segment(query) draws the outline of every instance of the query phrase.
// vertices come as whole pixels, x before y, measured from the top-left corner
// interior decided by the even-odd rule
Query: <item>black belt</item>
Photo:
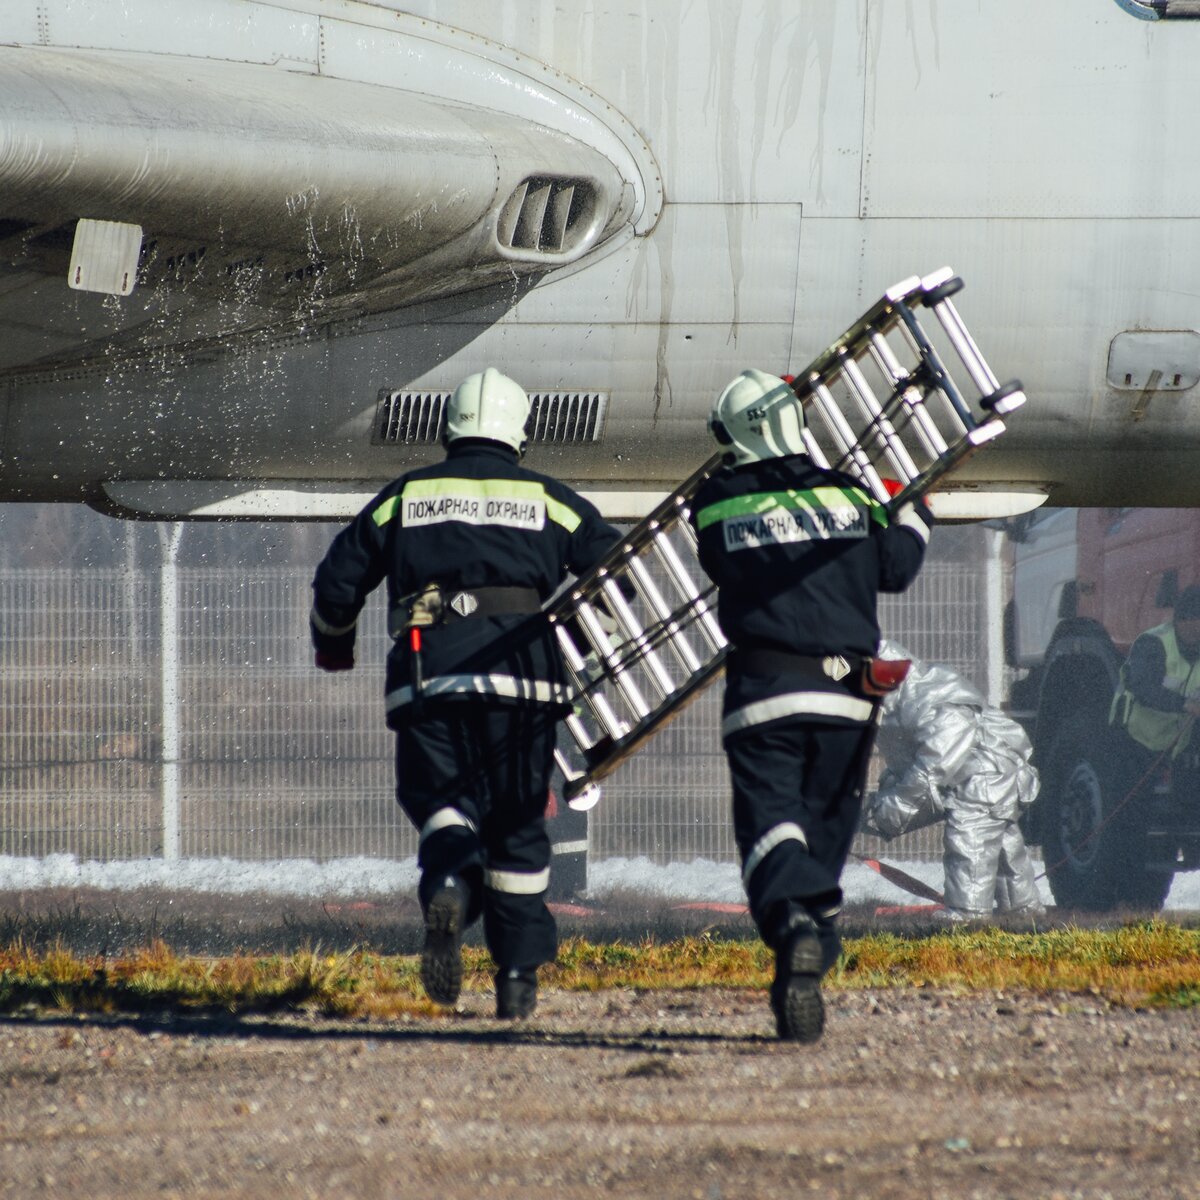
[[[389,633],[397,640],[411,628],[427,628],[464,619],[508,615],[530,615],[541,611],[542,603],[539,592],[532,588],[501,586],[451,589],[433,583],[411,594],[401,606],[389,611]]]
[[[447,621],[480,617],[489,617],[507,615],[528,615],[541,611],[542,601],[539,592],[533,588],[498,586],[473,588],[443,588],[443,619]]]
[[[784,674],[795,674],[837,682],[850,676],[857,682],[866,659],[862,656],[843,653],[818,656],[801,655],[786,651],[756,647],[734,649],[728,657],[727,666],[748,674],[773,676]]]
[[[822,656],[809,656],[755,647],[733,650],[726,663],[736,671],[761,676],[794,675],[801,678],[839,684],[852,694],[876,702],[902,685],[912,667],[911,660],[884,660],[847,653],[839,653]]]

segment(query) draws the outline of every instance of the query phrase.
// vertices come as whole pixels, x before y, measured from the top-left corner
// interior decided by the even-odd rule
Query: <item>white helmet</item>
[[[806,448],[802,436],[804,422],[802,404],[789,384],[779,377],[754,369],[747,369],[727,385],[715,403],[709,419],[709,430],[724,449],[724,459],[727,464],[745,464],[776,457],[804,452]]]
[[[524,389],[512,379],[489,367],[482,372],[468,376],[455,390],[448,404],[443,437],[444,444],[448,445],[459,438],[474,437],[489,439],[508,445],[520,455],[524,454],[527,443],[525,428],[530,414],[530,401]]]

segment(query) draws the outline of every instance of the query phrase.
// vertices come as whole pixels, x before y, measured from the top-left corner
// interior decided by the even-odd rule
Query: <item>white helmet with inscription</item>
[[[722,448],[726,464],[739,465],[805,452],[802,434],[804,423],[802,404],[789,384],[779,377],[754,369],[747,369],[727,385],[714,404],[709,420],[709,430]]]
[[[521,386],[490,366],[482,372],[469,376],[455,390],[448,404],[443,439],[447,446],[459,438],[476,437],[502,442],[523,456],[527,445],[526,428],[530,411],[529,397]]]

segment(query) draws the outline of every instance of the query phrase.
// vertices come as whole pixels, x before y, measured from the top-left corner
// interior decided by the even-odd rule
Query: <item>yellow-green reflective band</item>
[[[547,494],[545,498],[547,516],[553,521],[572,533],[581,525],[581,518],[570,507],[555,499]]]
[[[372,514],[372,518],[377,526],[382,527],[394,517],[399,509],[400,503],[400,496],[393,496],[381,503]]]
[[[885,527],[888,523],[886,509],[858,488],[819,487],[813,489],[774,491],[731,497],[706,507],[697,514],[697,528],[702,530],[719,521],[732,517],[757,515],[780,508],[792,511],[835,510],[849,507],[866,510],[872,520]]]

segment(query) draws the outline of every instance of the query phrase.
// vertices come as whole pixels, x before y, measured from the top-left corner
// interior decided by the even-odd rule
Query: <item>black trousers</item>
[[[551,852],[544,820],[558,717],[538,707],[509,705],[489,699],[456,699],[427,704],[420,717],[397,730],[396,771],[398,802],[421,833],[418,861],[422,874],[418,892],[424,909],[446,876],[456,876],[468,887],[468,924],[482,916],[485,942],[498,967],[525,969],[555,960],[557,949],[556,923],[545,902]]]
[[[743,730],[725,740],[733,787],[733,822],[751,914],[764,941],[775,948],[792,905],[799,905],[811,915],[818,927],[826,971],[835,963],[842,945],[834,923],[842,902],[840,879],[858,823],[864,783],[876,729],[875,723],[849,727],[794,719]]]

